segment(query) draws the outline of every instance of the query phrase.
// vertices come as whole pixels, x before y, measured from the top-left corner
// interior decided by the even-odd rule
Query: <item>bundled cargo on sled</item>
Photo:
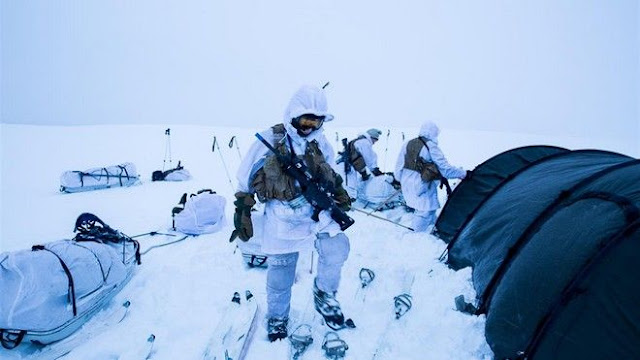
[[[191,179],[191,175],[188,170],[184,169],[179,160],[177,167],[165,171],[159,170],[152,172],[152,181],[185,181]]]
[[[127,236],[111,228],[94,215],[86,213],[79,216],[76,222],[77,235],[72,240],[62,240],[33,246],[31,250],[24,250],[0,254],[0,337],[2,346],[9,349],[14,348],[22,342],[41,344],[48,344],[62,339],[70,335],[83,325],[94,315],[108,305],[113,298],[129,281],[140,259],[139,244]]]
[[[178,165],[174,168],[168,169],[170,170],[165,170],[165,165],[166,167],[168,161],[170,167],[172,162],[171,157],[171,142],[170,138],[171,132],[170,127],[165,130],[166,139],[165,148],[165,157],[163,161],[163,165],[162,170],[157,170],[152,173],[152,181],[185,181],[191,179],[191,174],[181,165],[181,161],[178,161]]]
[[[122,187],[134,185],[139,182],[139,175],[137,174],[135,165],[129,162],[123,164],[100,168],[92,168],[85,171],[66,171],[61,176],[61,182],[60,191],[70,193],[103,189],[113,187]]]
[[[172,209],[173,225],[174,230],[190,235],[197,235],[216,232],[226,225],[225,209],[226,199],[210,189],[203,189],[194,194],[183,194],[177,206]]]
[[[386,210],[406,205],[404,198],[401,191],[400,185],[392,175],[386,174],[381,176],[373,177],[367,181],[361,182],[357,191],[357,200],[362,203],[364,208],[368,208],[380,210]]]

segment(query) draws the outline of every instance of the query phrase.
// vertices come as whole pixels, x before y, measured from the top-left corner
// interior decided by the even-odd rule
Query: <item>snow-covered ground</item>
[[[72,237],[75,219],[82,212],[94,213],[112,227],[131,236],[152,231],[168,232],[171,225],[171,211],[183,193],[210,187],[226,198],[227,225],[219,232],[191,238],[176,244],[154,249],[144,256],[132,280],[110,304],[113,309],[126,300],[131,302],[130,313],[123,322],[85,340],[65,358],[70,359],[132,359],[151,333],[156,336],[152,359],[200,359],[220,316],[234,291],[252,290],[261,309],[265,310],[265,270],[246,266],[235,243],[227,242],[231,232],[236,169],[241,155],[254,140],[253,134],[260,129],[189,126],[34,126],[1,124],[0,128],[1,142],[1,195],[0,252],[28,248],[32,245]],[[346,231],[351,241],[351,254],[343,270],[343,279],[338,296],[346,315],[355,321],[357,328],[338,333],[349,345],[347,359],[371,359],[382,338],[388,342],[375,359],[491,359],[492,353],[484,338],[484,318],[465,315],[454,310],[454,297],[460,294],[473,299],[470,269],[454,272],[437,260],[446,245],[433,236],[408,230],[362,213],[350,212],[356,223]],[[540,144],[562,146],[572,149],[595,148],[616,151],[616,142],[602,139],[552,138],[532,135],[474,132],[448,129],[443,124],[440,145],[451,163],[470,169],[496,154],[515,147]],[[142,177],[142,185],[72,194],[58,193],[61,172],[120,164],[133,161]],[[404,133],[407,140],[416,135],[417,128],[387,128],[379,125],[384,135],[375,146],[382,171],[392,171]],[[289,342],[267,342],[264,320],[260,315],[260,322],[246,359],[288,359]],[[301,311],[311,298],[311,257],[310,253],[301,255],[293,290],[292,313]],[[180,159],[194,178],[186,182],[151,182],[151,172],[162,169],[167,147],[166,127],[171,127],[171,162],[166,168],[174,167]],[[394,320],[393,297],[403,292],[403,280],[406,274],[413,276],[413,308],[401,320]],[[360,282],[358,275],[362,266],[374,270],[377,276],[368,289],[365,303],[354,301]],[[339,138],[355,136],[360,129],[337,127],[337,122],[325,125],[327,135],[338,151]],[[34,348],[23,345],[14,350],[0,349],[0,359],[38,358]],[[302,359],[323,359],[322,338],[317,338]],[[139,238],[143,250],[173,239],[161,236]],[[74,336],[82,336],[98,323],[91,321]],[[237,136],[239,148],[227,146],[233,135]],[[409,225],[408,215],[402,215],[399,222]],[[220,147],[212,152],[214,136]]]

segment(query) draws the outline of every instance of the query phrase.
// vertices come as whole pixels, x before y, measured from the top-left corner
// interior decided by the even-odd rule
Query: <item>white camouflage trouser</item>
[[[417,232],[422,232],[427,231],[435,225],[436,219],[436,210],[426,211],[419,211],[415,210],[412,222],[412,228]]]
[[[291,295],[291,288],[294,282],[299,252],[293,253],[268,255],[267,286],[267,318],[285,318],[289,316]],[[320,290],[330,293],[337,291],[340,281],[342,267],[348,256],[350,250],[349,239],[343,232],[331,237],[326,233],[319,233],[315,242],[315,246],[318,253],[318,262],[317,275],[315,281]],[[312,296],[310,288],[309,296]]]

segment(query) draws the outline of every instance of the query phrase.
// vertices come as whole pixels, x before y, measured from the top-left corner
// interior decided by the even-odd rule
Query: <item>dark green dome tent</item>
[[[486,337],[497,359],[607,359],[611,358],[640,359],[640,266],[640,235],[638,222],[640,217],[640,161],[618,154],[594,150],[581,150],[555,154],[535,161],[503,181],[485,198],[449,243],[449,265],[455,269],[472,266],[474,286],[477,294],[478,312],[487,314]]]
[[[569,151],[563,148],[551,146],[528,146],[510,150],[495,156],[476,167],[472,175],[474,181],[463,181],[455,188],[441,212],[435,226],[437,236],[447,243],[456,236],[458,230],[489,195],[502,183],[518,171],[528,166],[532,163],[548,156]]]

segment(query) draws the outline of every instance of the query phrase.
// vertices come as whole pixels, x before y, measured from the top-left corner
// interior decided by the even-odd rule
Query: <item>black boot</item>
[[[323,291],[318,288],[315,280],[313,289],[315,308],[323,317],[329,327],[334,330],[338,330],[345,327],[345,320],[339,302],[335,299],[335,294],[331,294]]]
[[[287,338],[288,335],[287,330],[288,322],[288,318],[274,318],[276,317],[268,319],[267,329],[268,335],[268,339],[272,342],[276,340],[283,339]]]

